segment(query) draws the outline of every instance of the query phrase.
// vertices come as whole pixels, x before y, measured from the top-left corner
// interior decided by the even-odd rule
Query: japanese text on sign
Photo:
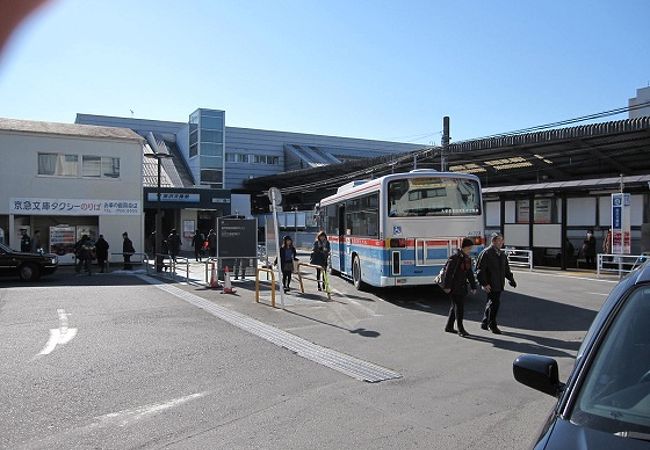
[[[10,213],[33,215],[137,215],[141,214],[141,204],[139,200],[100,200],[78,199],[59,199],[37,198],[11,198],[9,204],[9,209]]]

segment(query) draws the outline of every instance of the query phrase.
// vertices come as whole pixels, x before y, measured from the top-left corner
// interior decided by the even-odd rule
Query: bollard
[[[211,263],[211,276],[209,286],[210,288],[214,289],[219,287],[217,279],[215,262]]]

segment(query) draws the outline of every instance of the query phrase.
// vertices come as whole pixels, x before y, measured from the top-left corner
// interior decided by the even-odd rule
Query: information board
[[[626,193],[617,193],[612,195],[612,247],[612,254],[631,254],[631,226],[630,207],[631,203],[630,194]]]
[[[218,219],[217,226],[217,256],[221,258],[257,258],[257,219],[223,219]]]

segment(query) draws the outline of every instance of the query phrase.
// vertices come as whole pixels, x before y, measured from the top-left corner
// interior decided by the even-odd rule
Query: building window
[[[119,178],[120,174],[120,159],[113,157],[102,157],[101,161],[102,167],[102,176],[108,178]]]
[[[104,157],[85,155],[82,158],[82,177],[101,178],[119,178],[120,172],[120,159],[112,157]]]
[[[44,175],[66,177],[77,177],[79,173],[78,155],[51,153],[38,153],[38,175]]]
[[[272,165],[279,165],[279,156],[267,155],[252,154],[240,153],[226,153],[226,162],[249,163],[255,164]]]
[[[82,177],[101,177],[102,168],[101,165],[101,157],[95,156],[91,156],[84,155],[82,158]]]
[[[202,169],[200,172],[201,183],[205,184],[206,183],[223,183],[223,174],[221,170]]]

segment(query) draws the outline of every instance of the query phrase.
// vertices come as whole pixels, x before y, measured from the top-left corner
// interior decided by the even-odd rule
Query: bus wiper
[[[639,432],[633,431],[623,431],[619,432],[613,434],[615,435],[621,437],[650,442],[650,433]]]

